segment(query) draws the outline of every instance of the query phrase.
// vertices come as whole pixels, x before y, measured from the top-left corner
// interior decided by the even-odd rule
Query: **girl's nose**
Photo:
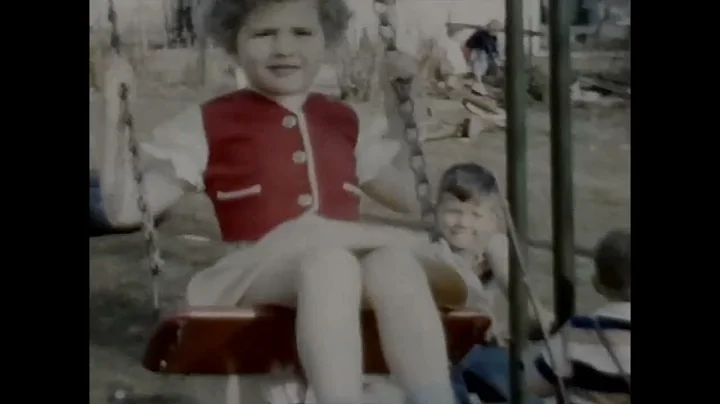
[[[288,56],[294,54],[296,49],[296,43],[295,38],[293,34],[288,32],[281,32],[276,36],[275,45],[275,53],[279,55]]]
[[[473,218],[472,214],[463,214],[460,219],[460,225],[465,228],[471,227]]]

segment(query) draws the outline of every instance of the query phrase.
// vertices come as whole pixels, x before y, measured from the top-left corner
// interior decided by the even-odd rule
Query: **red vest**
[[[209,150],[208,161],[204,176],[206,191],[213,204],[224,241],[257,241],[277,226],[314,208],[324,217],[341,220],[357,220],[359,213],[359,197],[348,190],[357,186],[355,149],[358,133],[358,118],[353,110],[339,101],[333,101],[320,94],[310,94],[303,107],[309,134],[304,142],[296,115],[281,106],[259,94],[249,90],[240,90],[209,101],[202,108],[203,121]]]

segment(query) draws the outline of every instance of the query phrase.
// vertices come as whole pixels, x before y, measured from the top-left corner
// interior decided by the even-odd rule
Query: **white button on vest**
[[[294,163],[298,164],[302,164],[306,162],[307,160],[307,155],[305,151],[304,151],[298,150],[300,151],[295,151],[292,156],[292,159]]]
[[[313,204],[313,199],[311,195],[307,194],[303,194],[298,197],[297,201],[300,206],[304,207],[308,207]]]
[[[287,128],[288,129],[295,127],[297,124],[297,118],[293,115],[288,115],[283,118],[282,123],[283,127]]]

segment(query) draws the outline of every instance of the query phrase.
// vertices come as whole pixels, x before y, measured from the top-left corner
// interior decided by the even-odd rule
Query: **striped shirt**
[[[554,370],[546,349],[534,359],[532,368],[527,377],[536,379],[534,383],[530,380],[531,385],[544,382],[557,387],[558,376],[562,377],[571,404],[611,404],[630,403],[630,346],[631,336],[630,302],[610,303],[590,316],[573,316],[551,340],[549,345],[559,366]],[[622,370],[620,370],[605,346],[599,333],[598,328],[611,348]]]

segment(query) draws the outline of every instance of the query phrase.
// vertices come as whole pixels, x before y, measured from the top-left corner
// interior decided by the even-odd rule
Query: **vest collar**
[[[304,105],[307,100],[309,93],[305,92],[298,94],[283,96],[274,96],[248,85],[247,89],[265,98],[274,103],[295,114],[302,114]]]

